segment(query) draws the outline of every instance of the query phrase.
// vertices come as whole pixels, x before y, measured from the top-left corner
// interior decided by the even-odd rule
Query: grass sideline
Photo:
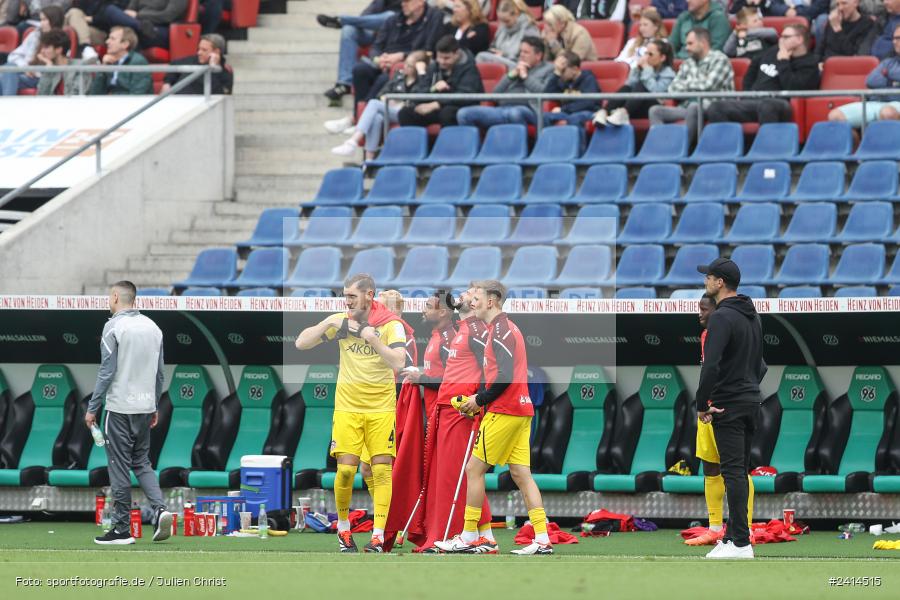
[[[873,551],[873,537],[863,533],[849,540],[839,540],[836,532],[815,532],[795,542],[757,546],[757,561],[706,562],[699,558],[709,550],[685,547],[676,530],[615,534],[607,538],[581,538],[578,545],[558,545],[553,557],[518,557],[510,555],[512,532],[497,530],[502,556],[440,556],[411,554],[409,545],[391,555],[339,555],[333,535],[307,533],[263,540],[252,538],[174,538],[154,545],[147,536],[131,547],[98,547],[91,542],[99,529],[89,523],[41,523],[0,526],[0,598],[64,597],[69,598],[125,597],[156,598],[163,594],[194,598],[250,597],[254,600],[268,600],[280,597],[303,598],[338,597],[368,593],[380,598],[433,600],[469,596],[540,598],[699,598],[723,586],[730,598],[818,598],[837,597],[896,598],[900,587],[900,551]],[[51,578],[113,578],[117,576],[129,581],[129,587],[49,587]],[[880,587],[854,580],[851,585],[830,585],[829,578],[881,577]],[[41,586],[25,586],[15,578],[39,578]],[[224,578],[225,586],[193,578]],[[144,588],[130,585],[134,578],[144,579]],[[368,535],[360,534],[357,541],[361,547]],[[171,578],[187,580],[181,587]]]

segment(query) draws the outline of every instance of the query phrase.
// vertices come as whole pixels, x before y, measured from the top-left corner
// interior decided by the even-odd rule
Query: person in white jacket
[[[625,46],[615,60],[619,62],[625,62],[633,69],[646,52],[647,45],[654,39],[667,39],[668,33],[662,18],[656,8],[650,7],[642,10],[639,18],[637,35],[629,39]]]
[[[7,56],[7,66],[25,67],[36,63],[36,56],[39,49],[40,35],[53,29],[59,29],[63,28],[64,10],[58,6],[51,5],[40,10],[40,25],[32,30],[25,38],[22,43]],[[38,83],[38,77],[35,73],[20,72],[0,73],[0,95],[9,96],[16,95],[19,89],[28,88],[36,88]]]

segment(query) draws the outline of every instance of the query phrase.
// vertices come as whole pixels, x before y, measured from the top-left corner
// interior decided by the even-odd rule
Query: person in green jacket
[[[688,33],[694,28],[699,26],[709,30],[711,41],[711,49],[716,50],[722,50],[732,30],[728,19],[720,3],[709,0],[687,0],[688,9],[679,15],[669,38],[675,51],[676,58],[683,59],[689,58],[685,43]]]
[[[91,85],[89,95],[148,95],[153,93],[153,89],[151,73],[112,72],[114,73],[98,73]],[[104,65],[126,65],[133,66],[148,65],[147,59],[133,49],[137,47],[138,41],[137,34],[128,27],[116,26],[111,29],[106,42],[107,51],[102,60]]]

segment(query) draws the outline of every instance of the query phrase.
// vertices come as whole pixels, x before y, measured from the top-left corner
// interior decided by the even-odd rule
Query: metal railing
[[[95,174],[100,175],[102,171],[101,151],[103,139],[171,95],[175,94],[202,77],[203,81],[205,101],[210,101],[212,86],[212,73],[221,71],[221,67],[206,65],[143,65],[139,66],[95,65],[72,65],[68,66],[28,66],[22,67],[0,66],[0,73],[15,72],[58,73],[79,72],[79,93],[84,94],[84,73],[148,73],[159,72],[188,74],[185,78],[177,82],[168,90],[156,96],[146,104],[124,117],[71,152],[56,163],[30,179],[15,189],[0,197],[0,209],[26,191],[34,184],[90,148],[95,147]]]

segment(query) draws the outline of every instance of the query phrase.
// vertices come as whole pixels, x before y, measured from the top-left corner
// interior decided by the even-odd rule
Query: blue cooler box
[[[267,513],[277,510],[290,510],[291,504],[292,483],[291,479],[292,467],[291,459],[286,456],[262,455],[246,455],[241,458],[240,478],[241,484],[240,488],[242,496],[246,499],[247,510],[251,512],[254,518],[258,516],[260,504],[265,503]]]

